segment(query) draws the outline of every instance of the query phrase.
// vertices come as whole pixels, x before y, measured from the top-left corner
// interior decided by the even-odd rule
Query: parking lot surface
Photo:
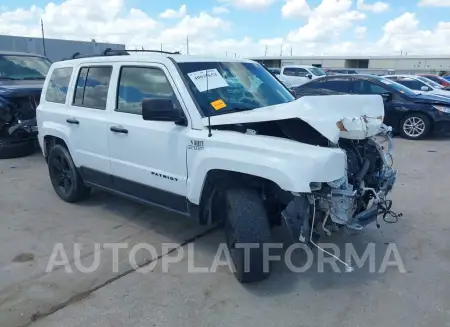
[[[49,182],[45,162],[39,154],[18,160],[4,160],[0,162],[0,216],[2,227],[0,231],[0,326],[67,327],[84,326],[118,327],[139,326],[300,326],[304,327],[327,326],[450,326],[450,282],[450,225],[448,197],[450,193],[448,166],[450,159],[450,139],[411,141],[395,138],[395,165],[399,170],[398,180],[392,196],[395,211],[404,213],[397,224],[381,223],[381,229],[371,226],[358,234],[339,233],[324,241],[334,242],[343,248],[345,242],[352,242],[356,248],[364,250],[369,243],[376,244],[375,273],[365,266],[350,273],[332,271],[326,267],[324,273],[312,268],[303,273],[293,273],[281,262],[276,262],[270,279],[256,284],[241,286],[224,266],[214,273],[188,273],[190,258],[186,256],[178,263],[171,265],[168,272],[162,272],[160,263],[166,256],[161,247],[162,243],[177,243],[184,249],[195,248],[195,267],[209,267],[223,238],[221,229],[210,231],[178,216],[143,206],[100,192],[95,192],[89,201],[78,204],[68,204],[58,199]],[[100,248],[100,267],[91,273],[83,273],[75,269],[73,243],[82,244],[82,263],[87,266],[94,261],[94,243],[128,243],[128,249],[120,250],[118,272],[112,271],[112,250]],[[131,246],[142,242],[149,243],[158,250],[157,267],[146,275],[132,270],[128,258]],[[70,274],[61,266],[49,273],[45,271],[56,243],[61,243],[67,254],[69,266],[74,270]],[[391,242],[397,246],[405,270],[402,274],[395,266],[380,272],[386,249]],[[148,251],[138,251],[137,264],[148,263],[151,259]],[[285,231],[281,227],[274,232],[279,240],[287,238]],[[305,259],[299,255],[293,259],[298,263]]]

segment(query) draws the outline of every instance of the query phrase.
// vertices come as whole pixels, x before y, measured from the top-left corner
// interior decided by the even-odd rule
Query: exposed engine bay
[[[311,234],[317,237],[324,235],[329,235],[343,226],[355,230],[362,230],[364,226],[377,220],[378,215],[382,215],[385,222],[396,222],[399,216],[391,211],[392,201],[387,199],[387,195],[391,191],[396,180],[397,172],[392,166],[393,162],[392,151],[392,140],[389,134],[391,129],[385,126],[379,135],[362,140],[340,139],[338,145],[346,154],[347,159],[346,174],[341,179],[326,183],[311,183],[312,194],[296,194],[283,211],[282,216],[296,239],[302,242],[308,242]],[[387,144],[387,149],[380,143],[384,140]],[[387,220],[388,214],[395,220]]]

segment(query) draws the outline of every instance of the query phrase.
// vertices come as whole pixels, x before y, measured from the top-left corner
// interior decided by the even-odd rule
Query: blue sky
[[[49,32],[52,36],[66,38],[92,38],[114,42],[124,42],[136,46],[164,43],[173,48],[184,39],[183,30],[191,34],[194,49],[204,52],[212,47],[202,43],[202,39],[221,51],[244,51],[254,49],[261,53],[265,43],[269,44],[271,52],[275,53],[275,48],[283,45],[289,53],[289,47],[313,53],[354,52],[395,52],[404,47],[413,52],[430,52],[441,51],[429,41],[421,39],[431,39],[435,43],[445,43],[441,50],[447,52],[450,29],[450,0],[303,0],[167,0],[163,1],[151,0],[104,0],[105,11],[100,18],[108,21],[124,23],[121,19],[128,16],[132,8],[145,12],[146,18],[138,20],[150,28],[143,34],[125,26],[124,30],[130,29],[129,37],[122,35],[122,31],[89,31],[73,22],[73,30],[69,30],[69,24],[65,25],[64,34],[57,25],[64,23],[56,18],[56,11],[76,5],[85,9],[85,13],[73,14],[78,20],[91,19],[87,13],[90,9],[97,15],[99,8],[91,4],[92,0],[79,0],[53,1],[54,5],[49,11],[49,0],[2,0],[0,7],[0,33],[15,34],[4,25],[11,25],[7,14],[21,9],[32,12],[33,6],[37,7],[30,20],[21,22],[16,17],[13,23],[20,27],[14,30],[32,35],[36,34],[36,19],[38,15],[44,17],[46,24],[51,24]],[[177,11],[183,6],[187,9],[176,17],[163,18],[159,15],[169,9]],[[121,9],[113,18],[107,11],[109,4]],[[306,14],[300,10],[290,10],[296,6],[307,6],[311,14]],[[228,13],[219,13],[213,11],[214,7],[226,8]],[[209,28],[207,20],[216,22]],[[131,24],[132,19],[128,18],[126,24]],[[379,11],[374,6],[383,6]],[[196,23],[199,29],[195,30]]]

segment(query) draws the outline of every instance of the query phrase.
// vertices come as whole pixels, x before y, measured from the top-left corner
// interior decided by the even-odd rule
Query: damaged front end
[[[0,137],[12,137],[23,140],[31,139],[35,139],[37,135],[36,111],[39,101],[39,94],[33,95],[11,97],[5,97],[0,95]]]
[[[378,216],[382,215],[386,222],[388,214],[395,215],[391,211],[392,201],[387,198],[395,183],[397,174],[397,170],[392,167],[392,149],[391,128],[382,124],[377,126],[379,133],[367,138],[357,137],[356,133],[364,136],[364,129],[352,127],[348,122],[341,121],[337,124],[340,131],[346,133],[347,137],[354,136],[350,138],[340,138],[338,145],[346,154],[347,159],[345,176],[337,180],[325,183],[311,183],[311,193],[305,194],[294,194],[293,198],[281,214],[295,238],[301,242],[307,242],[322,235],[328,235],[344,226],[353,230],[362,230],[364,226],[376,221]],[[362,120],[366,129],[370,129],[367,122],[363,116]],[[387,147],[383,145],[383,140]]]

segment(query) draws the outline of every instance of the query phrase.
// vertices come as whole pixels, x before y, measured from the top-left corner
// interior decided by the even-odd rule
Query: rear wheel
[[[36,150],[36,144],[34,140],[22,140],[17,138],[11,137],[5,136],[7,137],[0,137],[0,159],[6,159],[24,157],[33,154]]]
[[[400,130],[401,134],[404,138],[411,139],[421,139],[425,137],[429,133],[431,129],[431,122],[428,116],[420,113],[413,113],[404,117],[400,125]]]
[[[225,213],[225,233],[227,245],[235,268],[234,274],[241,283],[257,282],[266,278],[270,275],[269,267],[264,265],[264,259],[263,244],[271,242],[271,232],[269,222],[263,201],[255,191],[243,188],[233,188],[226,190],[224,195]]]
[[[83,199],[89,196],[90,192],[89,188],[85,186],[77,169],[73,162],[69,152],[64,146],[57,144],[50,151],[48,158],[48,166],[50,178],[55,191],[60,198],[67,202],[75,202]]]

